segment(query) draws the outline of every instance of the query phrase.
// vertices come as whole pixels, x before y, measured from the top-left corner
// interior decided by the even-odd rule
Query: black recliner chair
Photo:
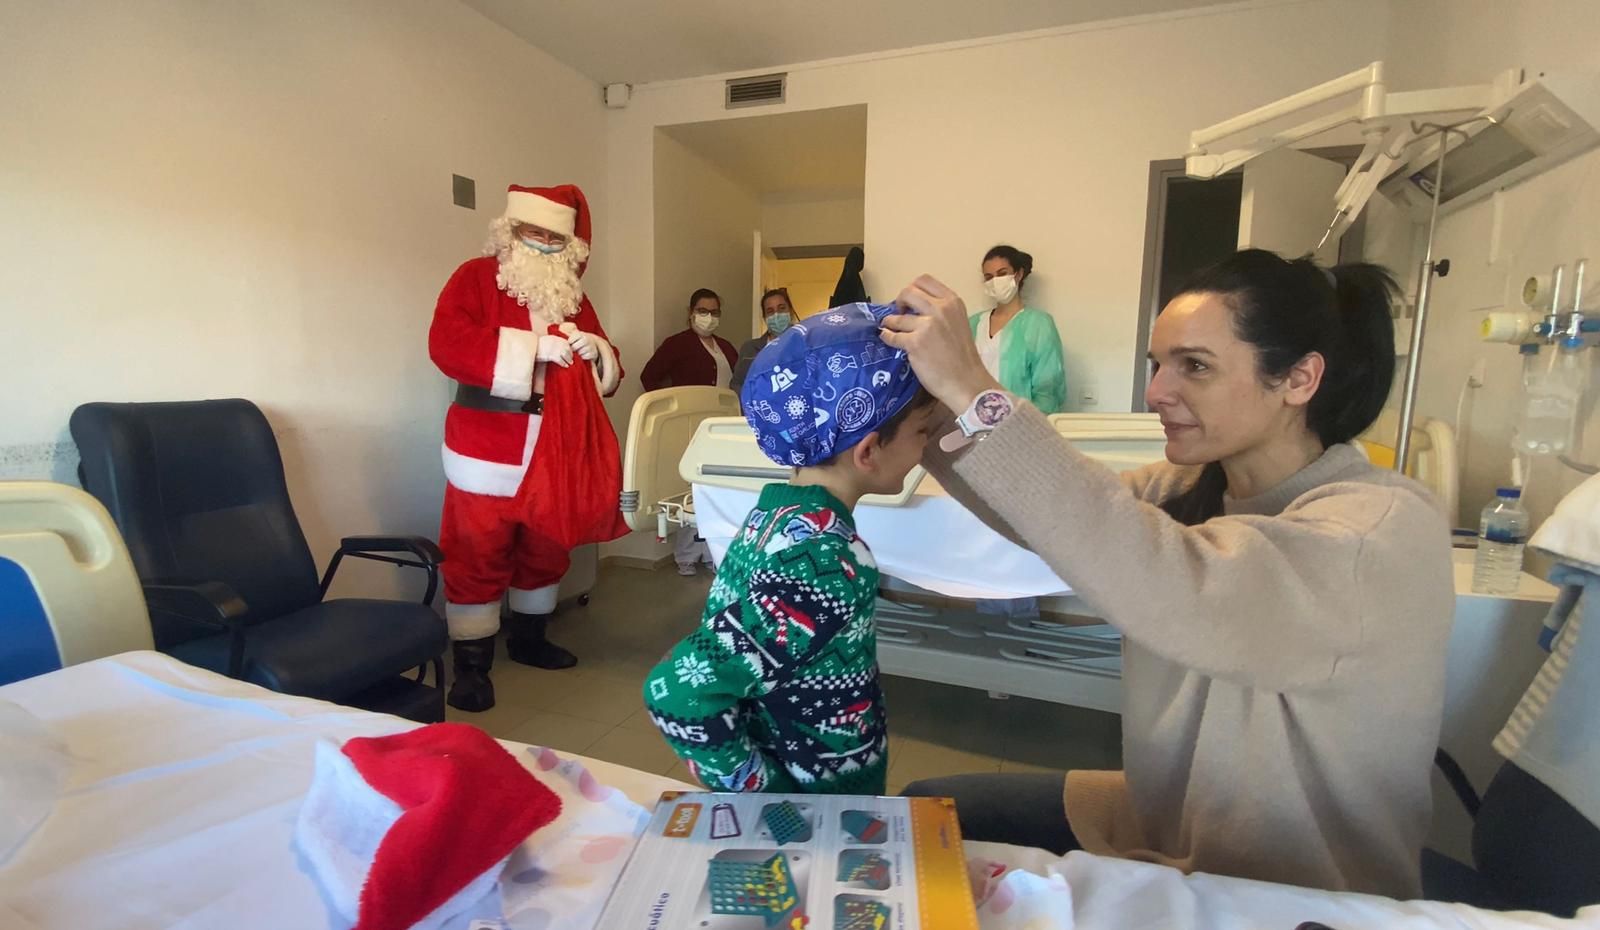
[[[1570,918],[1578,908],[1600,903],[1600,828],[1539,780],[1511,762],[1503,763],[1480,798],[1454,759],[1440,749],[1435,762],[1472,819],[1472,867],[1428,848],[1422,851],[1422,878],[1425,898],[1499,910],[1530,910]]]
[[[79,473],[84,488],[106,506],[124,537],[144,587],[157,649],[186,662],[288,694],[310,697],[427,722],[444,720],[443,662],[448,640],[445,623],[430,606],[443,556],[434,541],[414,536],[361,536],[344,538],[321,580],[288,496],[279,448],[266,418],[253,403],[238,399],[167,403],[90,403],[77,408],[69,424],[81,458]],[[429,582],[421,603],[365,599],[323,600],[339,565],[347,555],[426,570]],[[429,665],[434,668],[434,684],[424,684]]]

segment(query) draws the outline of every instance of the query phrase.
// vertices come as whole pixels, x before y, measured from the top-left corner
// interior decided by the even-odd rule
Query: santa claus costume
[[[456,270],[440,293],[429,336],[430,357],[441,371],[459,384],[445,423],[443,462],[447,482],[440,539],[445,558],[446,615],[453,645],[455,677],[447,700],[458,709],[477,711],[494,706],[493,688],[489,678],[503,600],[509,591],[508,652],[514,662],[552,669],[571,667],[577,659],[546,639],[546,625],[556,606],[557,586],[570,564],[571,533],[561,537],[540,528],[538,514],[575,489],[532,486],[549,478],[550,468],[533,468],[536,457],[555,437],[541,440],[548,366],[591,368],[596,389],[589,400],[613,393],[623,375],[616,353],[580,283],[590,250],[591,220],[588,205],[578,187],[528,188],[511,186],[505,215],[493,221],[487,255],[467,261]]]

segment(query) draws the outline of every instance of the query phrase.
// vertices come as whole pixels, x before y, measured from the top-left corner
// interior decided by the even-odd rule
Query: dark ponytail
[[[1391,275],[1381,267],[1365,263],[1341,265],[1326,271],[1308,257],[1288,261],[1271,252],[1246,249],[1199,273],[1179,292],[1217,294],[1233,312],[1233,332],[1256,349],[1258,375],[1266,384],[1278,384],[1295,364],[1312,352],[1319,352],[1326,361],[1321,383],[1306,409],[1307,425],[1325,447],[1351,441],[1375,421],[1390,393],[1395,365],[1391,302],[1399,291]],[[1220,462],[1206,464],[1194,485],[1161,505],[1168,514],[1189,526],[1220,514],[1227,483]]]
[[[999,244],[988,250],[982,260],[982,264],[997,258],[1005,260],[1018,275],[1018,287],[1020,292],[1022,284],[1031,276],[1033,269],[1033,258],[1030,254],[1007,244]]]

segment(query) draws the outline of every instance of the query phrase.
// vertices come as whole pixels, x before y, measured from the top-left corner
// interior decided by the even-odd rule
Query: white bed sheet
[[[73,758],[63,793],[48,816],[9,859],[0,859],[0,926],[8,930],[191,928],[318,928],[329,926],[328,912],[292,849],[297,810],[311,779],[316,741],[396,732],[416,726],[413,722],[270,692],[187,666],[155,653],[128,653],[0,688],[0,698],[35,716]],[[1529,930],[1600,925],[1600,908],[1589,908],[1575,922],[1528,914],[1495,914],[1455,905],[1398,902],[1362,895],[1340,895],[1208,875],[1185,875],[1165,867],[1074,853],[1062,860],[1039,851],[968,842],[977,873],[991,860],[1012,868],[989,886],[979,913],[983,930],[1087,930],[1156,926],[1178,930],[1288,929],[1312,919],[1339,930],[1398,927],[1407,930]],[[599,761],[573,757],[556,774],[579,762],[598,780],[646,807],[664,790],[689,787],[676,781]],[[597,837],[563,836],[569,848],[548,853],[592,862]],[[533,770],[547,777],[556,763],[550,753],[506,743]],[[604,836],[611,856],[619,861],[624,843]],[[17,787],[0,783],[0,800]]]
[[[1326,892],[1206,874],[1185,874],[1166,866],[1100,857],[1077,851],[1060,858],[1040,850],[969,841],[965,846],[979,901],[979,921],[983,930],[1124,930],[1128,928],[1160,928],[1164,930],[1291,930],[1310,921],[1338,930],[1570,930],[1600,927],[1600,906],[1582,909],[1575,919],[1564,919],[1528,912],[1489,912],[1462,905],[1420,901],[1402,902],[1370,895]],[[1010,869],[996,875],[996,864]]]
[[[397,732],[416,727],[415,722],[274,693],[188,666],[156,653],[139,652],[91,662],[0,688],[0,701],[11,702],[39,719],[73,757],[67,783],[49,815],[8,860],[0,861],[0,927],[10,930],[45,928],[195,928],[316,928],[329,926],[329,912],[293,850],[292,837],[300,802],[312,780],[315,742]],[[648,809],[662,790],[690,787],[674,780],[595,760],[578,759],[598,781]],[[550,858],[594,856],[593,837],[564,834],[551,840],[581,848],[547,850]],[[548,782],[551,759],[519,744],[506,743],[516,756]],[[617,867],[631,844],[631,837],[612,840]],[[0,784],[0,798],[13,787]]]
[[[1065,595],[1071,590],[1038,556],[1000,536],[942,490],[930,476],[903,507],[888,507],[863,504],[854,511],[857,528],[884,574],[948,597],[972,599],[1000,599]],[[696,526],[719,563],[759,496],[758,491],[698,484],[693,486]],[[1003,588],[995,583],[1003,578]]]

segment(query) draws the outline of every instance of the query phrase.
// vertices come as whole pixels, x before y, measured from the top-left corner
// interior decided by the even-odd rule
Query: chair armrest
[[[344,537],[341,541],[340,549],[348,555],[363,553],[408,552],[429,563],[437,565],[444,561],[444,554],[438,545],[432,540],[422,536],[388,536],[365,535]]]
[[[227,631],[230,635],[229,677],[237,678],[242,674],[244,618],[249,610],[247,603],[227,584],[220,582],[182,583],[157,581],[143,583],[142,588],[148,609],[152,614],[161,613],[200,623]]]
[[[433,540],[420,536],[352,536],[343,538],[339,549],[335,552],[321,581],[321,594],[325,598],[340,564],[346,556],[388,563],[404,567],[422,568],[428,575],[426,591],[422,598],[422,604],[431,604],[437,588],[439,567],[445,560],[444,553]]]
[[[147,582],[142,585],[147,604],[150,608],[220,628],[231,629],[248,611],[248,605],[229,585],[219,582],[183,583]]]

